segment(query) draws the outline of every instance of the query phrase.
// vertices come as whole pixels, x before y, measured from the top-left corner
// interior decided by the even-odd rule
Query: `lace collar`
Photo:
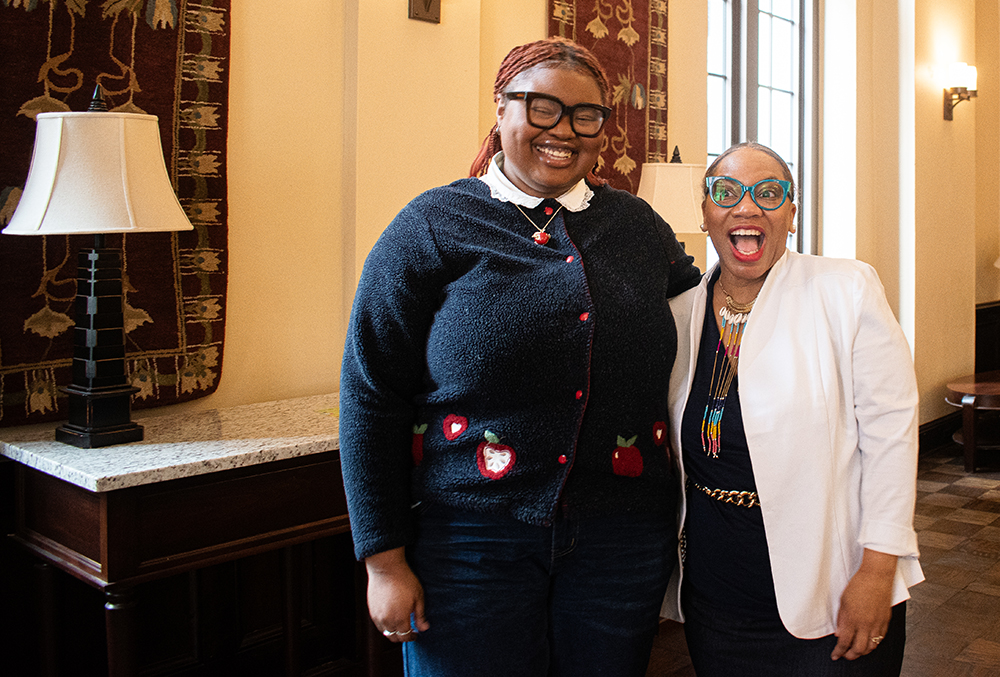
[[[492,158],[487,173],[479,178],[490,187],[491,195],[495,199],[529,208],[535,208],[542,202],[543,198],[529,195],[518,188],[504,175],[502,168],[504,160],[502,150]],[[575,186],[555,199],[567,210],[573,212],[580,212],[588,207],[594,193],[583,178]]]

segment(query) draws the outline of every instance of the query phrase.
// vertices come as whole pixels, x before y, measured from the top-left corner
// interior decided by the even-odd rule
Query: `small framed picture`
[[[435,23],[440,23],[440,16],[441,0],[409,0],[409,18]]]

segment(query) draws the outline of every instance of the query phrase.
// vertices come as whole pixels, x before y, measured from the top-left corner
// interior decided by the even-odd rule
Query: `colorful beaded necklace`
[[[704,452],[712,457],[717,458],[720,450],[721,422],[727,396],[738,367],[739,351],[745,326],[756,299],[744,304],[736,303],[719,280],[718,284],[726,298],[726,305],[718,312],[722,319],[719,341],[714,359],[708,400],[702,422],[701,436]]]

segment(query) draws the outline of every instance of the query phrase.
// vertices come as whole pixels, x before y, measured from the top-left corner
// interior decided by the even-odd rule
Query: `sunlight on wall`
[[[856,249],[855,219],[856,211],[856,171],[857,61],[856,10],[854,0],[845,0],[835,3],[826,3],[825,14],[823,125],[823,167],[821,176],[824,200],[821,216],[821,253],[827,256],[854,258]]]
[[[913,353],[916,340],[916,169],[916,130],[915,126],[916,104],[915,77],[915,20],[912,0],[908,0],[904,11],[899,12],[899,81],[898,85],[899,117],[899,173],[901,189],[898,198],[899,220],[898,255],[899,261],[898,300],[897,317]]]
[[[975,62],[975,0],[914,0],[915,29],[914,74],[916,109],[915,122],[915,218],[914,289],[915,334],[914,357],[920,393],[920,422],[930,421],[955,412],[954,408],[945,403],[946,383],[975,371],[975,195],[976,175],[975,100],[956,109],[953,121],[944,120],[941,82],[934,79],[933,70],[944,59],[945,66],[954,61]]]
[[[975,197],[976,213],[976,303],[991,303],[1000,299],[1000,272],[994,264],[1000,251],[1000,185],[993,177],[993,170],[1000,166],[1000,51],[997,47],[997,39],[1000,34],[1000,3],[981,0],[976,4],[976,43],[975,64],[978,70],[978,94],[974,104],[976,108],[975,130],[977,181]]]

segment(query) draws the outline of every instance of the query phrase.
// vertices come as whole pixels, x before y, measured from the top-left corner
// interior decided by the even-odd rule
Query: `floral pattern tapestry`
[[[666,151],[667,131],[667,0],[549,0],[549,35],[569,38],[592,50],[605,68],[612,87],[612,106],[615,112],[608,125],[605,141],[598,165],[599,174],[613,186],[634,193],[638,190],[641,167],[644,162],[667,162],[670,158]]]
[[[97,83],[103,86],[110,111],[157,115],[167,170],[194,230],[180,233],[143,233],[105,236],[107,247],[122,247],[127,374],[138,390],[132,402],[135,409],[187,401],[210,393],[218,387],[223,357],[227,256],[225,154],[228,105],[229,0],[2,0],[0,7],[0,199],[0,228],[10,222],[28,175],[37,113],[86,110]],[[61,389],[70,384],[78,249],[93,247],[94,237],[85,235],[32,237],[0,235],[0,427],[66,418],[67,401]]]

